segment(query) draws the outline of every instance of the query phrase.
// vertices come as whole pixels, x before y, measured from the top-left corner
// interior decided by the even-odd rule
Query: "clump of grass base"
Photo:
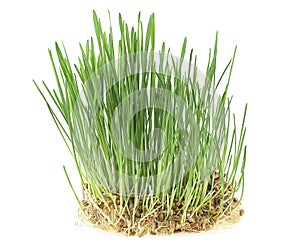
[[[224,181],[225,190],[224,193],[225,202],[222,201],[221,183],[220,177],[216,173],[213,178],[213,182],[208,184],[207,194],[211,192],[212,201],[207,203],[197,210],[189,207],[183,211],[184,201],[173,200],[171,208],[171,212],[168,216],[168,211],[167,204],[162,204],[159,200],[152,205],[153,210],[145,210],[143,203],[148,198],[141,198],[137,201],[135,198],[130,198],[122,203],[118,194],[102,194],[102,201],[98,198],[92,199],[89,195],[93,194],[86,183],[83,189],[84,194],[87,195],[82,202],[82,208],[81,219],[90,223],[95,226],[105,230],[121,233],[129,236],[136,235],[140,237],[148,234],[155,235],[164,235],[185,232],[200,232],[212,229],[224,229],[238,222],[244,211],[239,209],[239,200],[233,197],[232,187]]]

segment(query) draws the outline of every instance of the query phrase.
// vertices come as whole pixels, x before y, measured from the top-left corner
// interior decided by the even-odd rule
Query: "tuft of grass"
[[[51,90],[43,80],[42,85],[33,82],[44,100],[58,130],[72,155],[81,181],[83,193],[82,198],[75,192],[65,166],[64,172],[81,209],[92,223],[107,226],[130,235],[151,233],[166,226],[168,234],[178,230],[204,230],[239,206],[244,193],[244,172],[246,160],[246,147],[244,143],[246,131],[245,121],[247,109],[246,104],[241,127],[237,129],[235,116],[230,110],[232,98],[227,95],[236,52],[236,47],[230,60],[218,78],[216,74],[218,43],[218,34],[216,34],[214,49],[209,51],[208,65],[203,75],[197,66],[197,57],[191,49],[186,60],[187,38],[183,40],[182,50],[179,57],[174,56],[163,42],[159,51],[155,51],[155,18],[153,13],[150,17],[147,26],[144,26],[139,13],[136,27],[129,28],[119,13],[119,24],[120,38],[115,48],[112,26],[105,32],[98,17],[93,11],[95,38],[91,37],[84,45],[80,44],[81,53],[76,64],[72,67],[64,45],[55,43],[55,57],[50,49],[49,54],[57,84],[56,89]],[[147,228],[146,223],[150,218],[162,223]],[[221,83],[225,83],[225,89],[220,95],[216,92]],[[203,217],[208,220],[205,224],[200,221]],[[194,221],[200,222],[198,226]]]

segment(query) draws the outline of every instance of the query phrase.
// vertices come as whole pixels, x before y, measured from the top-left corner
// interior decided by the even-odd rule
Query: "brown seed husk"
[[[243,216],[245,212],[244,211],[242,208],[239,212],[239,215],[242,216]]]

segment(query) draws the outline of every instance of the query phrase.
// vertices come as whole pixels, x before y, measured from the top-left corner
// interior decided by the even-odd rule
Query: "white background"
[[[299,155],[300,151],[299,138],[299,105],[300,40],[299,31],[300,15],[295,1],[205,1],[109,1],[1,1],[0,6],[0,137],[0,246],[56,246],[64,244],[68,246],[112,246],[116,244],[123,246],[231,246],[285,244],[289,246],[299,246],[298,236],[299,230]],[[108,21],[107,10],[110,8],[116,34],[118,29],[117,22],[117,14],[121,12],[125,20],[131,25],[136,25],[138,10],[142,11],[143,21],[147,21],[150,13],[156,12],[157,44],[164,40],[172,49],[174,54],[178,53],[184,37],[188,36],[188,48],[194,48],[199,57],[200,67],[204,70],[209,48],[213,46],[215,31],[219,30],[219,69],[223,66],[232,54],[234,45],[238,43],[238,51],[229,93],[234,95],[233,107],[237,114],[241,116],[244,103],[249,102],[249,109],[247,119],[247,140],[248,148],[245,197],[243,203],[246,214],[240,223],[230,230],[195,234],[158,237],[151,236],[142,238],[121,236],[86,227],[74,226],[77,205],[63,173],[62,165],[66,165],[71,172],[71,177],[76,181],[77,177],[72,172],[74,164],[43,102],[31,80],[35,79],[40,83],[43,78],[50,86],[54,86],[54,77],[46,49],[54,47],[54,41],[63,40],[74,63],[79,51],[78,42],[83,42],[93,34],[92,12],[94,8],[107,28]]]

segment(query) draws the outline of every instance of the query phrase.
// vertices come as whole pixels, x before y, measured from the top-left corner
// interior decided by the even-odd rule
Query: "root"
[[[130,198],[126,201],[121,202],[120,196],[116,194],[111,195],[103,194],[101,200],[97,199],[90,199],[92,194],[87,185],[84,189],[87,196],[82,202],[83,211],[81,215],[81,220],[89,223],[104,230],[118,232],[129,236],[136,235],[141,237],[147,234],[157,235],[178,233],[181,232],[200,232],[212,229],[224,229],[236,224],[244,213],[244,210],[238,208],[239,200],[233,197],[233,193],[230,185],[227,186],[222,199],[222,196],[217,179],[215,180],[212,197],[208,202],[198,209],[188,207],[184,209],[184,203],[175,199],[171,209],[157,200],[153,206],[152,210],[144,206],[142,198],[138,200],[135,198]]]

